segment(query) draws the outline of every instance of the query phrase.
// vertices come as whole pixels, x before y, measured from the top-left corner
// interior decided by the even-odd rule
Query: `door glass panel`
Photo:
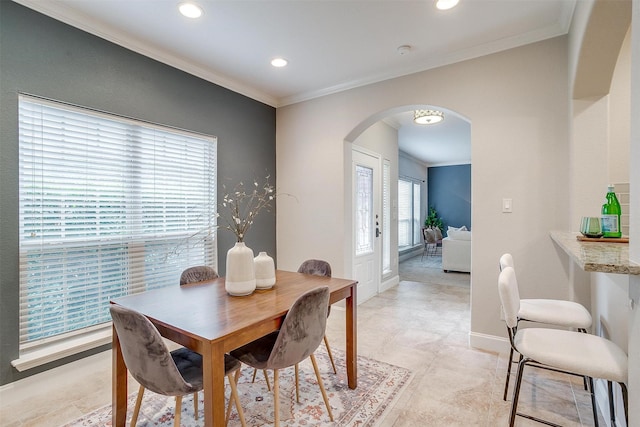
[[[356,235],[355,249],[356,255],[360,255],[373,252],[374,249],[373,244],[373,169],[360,165],[356,165],[355,175],[356,195],[355,205],[356,213],[355,219]]]

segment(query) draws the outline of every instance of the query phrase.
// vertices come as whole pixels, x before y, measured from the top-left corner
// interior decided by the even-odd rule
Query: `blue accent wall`
[[[4,384],[86,355],[78,355],[24,372],[18,372],[9,363],[19,356],[18,315],[19,308],[18,125],[18,94],[26,93],[156,123],[216,136],[218,140],[218,157],[217,174],[219,183],[249,182],[271,175],[271,183],[275,184],[275,108],[224,88],[65,24],[11,1],[0,0],[0,38],[2,42],[0,52],[0,191],[0,384]],[[276,258],[275,209],[260,214],[246,238],[247,244],[256,252],[265,251]],[[218,232],[218,270],[224,276],[226,253],[235,243],[235,235],[225,230]],[[218,185],[218,201],[224,190]]]
[[[432,206],[437,210],[438,214],[442,219],[446,230],[447,226],[459,227],[464,225],[471,230],[471,164],[461,165],[433,167],[429,167],[427,171],[428,195],[428,207]]]

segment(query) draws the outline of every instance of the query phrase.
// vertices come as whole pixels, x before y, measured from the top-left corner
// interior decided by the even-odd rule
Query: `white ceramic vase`
[[[265,252],[260,252],[259,255],[254,258],[255,273],[256,281],[256,289],[270,289],[276,283],[274,260]]]
[[[252,250],[246,246],[244,242],[237,242],[234,247],[227,252],[226,266],[225,287],[227,293],[233,296],[243,296],[252,294],[256,288],[256,281],[254,265],[254,255]]]

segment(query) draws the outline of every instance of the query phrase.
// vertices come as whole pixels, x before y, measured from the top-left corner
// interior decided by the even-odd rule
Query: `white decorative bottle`
[[[265,252],[259,252],[259,255],[254,258],[255,273],[256,281],[256,289],[270,289],[276,283],[274,260]]]
[[[254,255],[252,250],[246,246],[244,242],[237,242],[234,247],[227,252],[226,266],[225,287],[227,293],[233,296],[243,296],[252,294],[256,288],[256,280],[254,266]]]

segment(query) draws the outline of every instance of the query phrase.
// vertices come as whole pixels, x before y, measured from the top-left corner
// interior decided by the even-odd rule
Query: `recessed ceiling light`
[[[179,3],[179,10],[182,15],[186,17],[194,19],[200,17],[204,14],[204,10],[198,5],[194,3],[190,2]]]
[[[437,0],[436,5],[436,7],[440,10],[447,10],[452,8],[456,6],[459,2],[459,0]]]
[[[279,57],[277,58],[272,59],[271,64],[272,66],[277,67],[285,67],[288,63],[288,61],[286,59]]]

